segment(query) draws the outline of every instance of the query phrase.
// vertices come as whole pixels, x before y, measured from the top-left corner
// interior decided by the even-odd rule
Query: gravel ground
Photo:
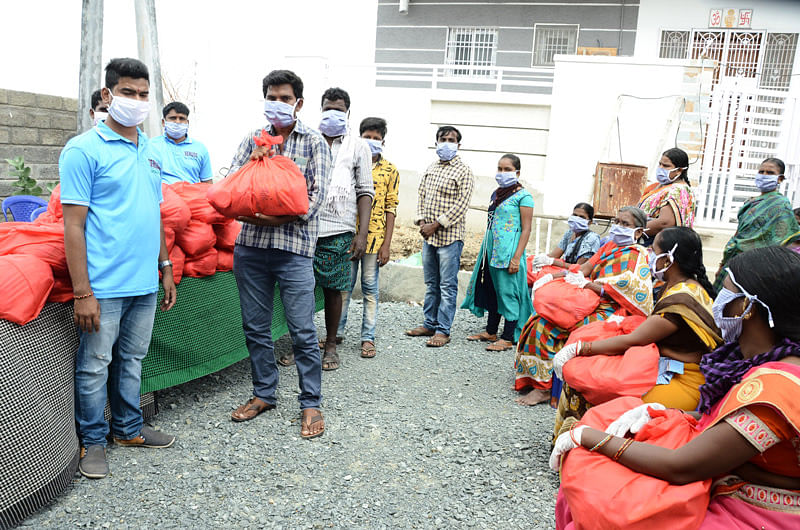
[[[245,360],[218,373],[159,393],[160,412],[152,421],[152,426],[178,435],[175,446],[164,451],[110,446],[108,456],[113,476],[95,482],[76,476],[72,486],[55,502],[24,522],[23,527],[46,528],[88,527],[93,528],[252,528],[275,527],[308,528],[419,528],[442,527],[503,528],[552,528],[557,478],[547,467],[553,411],[545,406],[526,408],[513,404],[513,352],[491,353],[463,338],[481,329],[482,322],[461,309],[455,319],[452,344],[439,350],[426,348],[423,339],[406,337],[402,331],[421,322],[421,307],[398,303],[380,304],[378,354],[374,360],[358,358],[361,303],[353,302],[346,342],[340,347],[341,369],[323,374],[323,409],[327,424],[324,436],[310,441],[300,439],[296,369],[282,367],[277,408],[243,424],[230,422],[229,413],[251,395],[249,360]],[[278,342],[278,351],[292,346],[286,336]]]

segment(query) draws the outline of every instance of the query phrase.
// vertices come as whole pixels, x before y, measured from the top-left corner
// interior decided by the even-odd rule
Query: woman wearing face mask
[[[707,382],[700,389],[699,422],[694,430],[700,432],[686,444],[676,449],[668,449],[644,442],[631,442],[626,433],[636,433],[651,420],[651,410],[665,407],[643,405],[629,410],[606,428],[606,432],[580,425],[559,437],[550,460],[551,468],[558,469],[561,458],[579,445],[609,457],[607,466],[608,474],[620,468],[612,459],[633,471],[679,485],[712,478],[711,501],[705,514],[694,514],[704,529],[800,528],[800,462],[798,458],[800,415],[797,399],[800,389],[800,312],[795,308],[800,295],[800,256],[786,248],[768,247],[746,252],[730,260],[723,286],[713,305],[714,319],[722,331],[725,344],[703,358],[700,366]],[[557,528],[600,527],[597,520],[588,521],[572,520],[579,503],[599,503],[605,499],[565,497],[562,488],[556,508]],[[636,497],[636,487],[629,492],[615,491],[615,498],[629,505],[648,504],[649,514],[664,523],[670,512],[657,513],[657,499]],[[596,474],[607,471],[602,465],[592,468]],[[613,402],[596,407],[613,408]],[[604,492],[590,494],[602,498]]]
[[[716,348],[721,341],[720,331],[715,324],[712,312],[714,290],[707,277],[704,265],[701,238],[691,229],[679,226],[662,230],[656,237],[650,251],[649,264],[653,276],[664,283],[664,288],[650,316],[628,334],[616,335],[617,329],[598,330],[599,335],[606,331],[609,338],[587,342],[578,341],[564,347],[554,358],[554,372],[561,379],[564,365],[577,356],[621,356],[630,348],[655,344],[659,351],[658,376],[655,386],[642,396],[643,402],[657,402],[669,407],[691,411],[696,409],[700,398],[700,386],[704,383],[699,364],[703,355]],[[586,400],[582,394],[570,386],[571,380],[565,376],[556,418],[555,436],[569,429],[593,404]],[[603,389],[603,394],[631,395],[623,388]],[[647,376],[641,381],[630,381],[631,388],[649,385],[652,380]]]
[[[647,187],[644,191],[638,206],[647,214],[650,219],[647,224],[645,245],[649,246],[657,234],[662,230],[671,227],[678,226],[693,227],[696,207],[694,197],[688,177],[688,168],[689,162],[687,153],[679,148],[671,148],[663,153],[656,171],[656,182]]]
[[[721,288],[725,278],[725,268],[728,261],[735,256],[747,250],[769,246],[778,245],[789,236],[800,229],[789,200],[777,190],[778,186],[784,179],[785,163],[778,158],[768,158],[762,162],[755,178],[755,185],[762,193],[744,203],[737,215],[738,223],[737,230],[726,245],[714,285],[717,290]]]
[[[569,229],[555,248],[548,254],[541,254],[532,258],[531,266],[536,270],[546,266],[553,266],[567,269],[573,264],[583,264],[596,253],[600,246],[600,237],[589,229],[589,225],[593,222],[594,208],[586,203],[579,203],[574,207],[572,215],[567,220]]]
[[[490,351],[503,351],[511,349],[521,330],[521,324],[525,322],[533,311],[527,283],[525,248],[529,239],[534,202],[530,193],[523,188],[519,182],[521,163],[516,155],[508,154],[499,159],[496,177],[498,187],[493,194],[489,209],[488,225],[462,308],[467,309],[481,318],[486,310],[489,314],[486,331],[467,337],[468,340],[490,342],[486,349]],[[502,335],[497,337],[501,316],[505,319]]]
[[[628,206],[620,209],[610,232],[611,240],[601,247],[598,252],[582,265],[575,265],[567,272],[548,274],[538,280],[534,286],[534,293],[542,285],[556,278],[564,277],[566,282],[584,289],[589,289],[600,295],[600,302],[596,309],[571,329],[563,329],[534,312],[524,327],[517,346],[515,389],[520,392],[532,389],[527,395],[517,399],[518,404],[533,405],[549,400],[553,392],[552,406],[556,406],[561,389],[557,381],[554,387],[553,368],[553,357],[564,345],[571,331],[591,322],[608,319],[612,314],[647,316],[651,311],[653,306],[651,277],[646,249],[637,243],[643,232],[647,219],[643,211],[635,207]]]

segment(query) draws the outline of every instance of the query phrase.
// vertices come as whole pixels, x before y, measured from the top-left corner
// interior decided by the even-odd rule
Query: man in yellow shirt
[[[373,166],[372,173],[375,194],[372,206],[368,232],[366,252],[360,260],[352,262],[351,275],[351,291],[357,281],[360,265],[361,273],[361,287],[363,299],[363,312],[361,334],[361,357],[372,358],[376,355],[375,339],[378,305],[378,272],[380,267],[389,262],[390,248],[398,203],[399,173],[395,166],[384,158],[382,154],[387,127],[386,121],[376,117],[367,117],[360,123],[360,135],[370,146]],[[344,295],[342,315],[340,322],[337,342],[342,338],[346,324],[351,292],[345,291]]]

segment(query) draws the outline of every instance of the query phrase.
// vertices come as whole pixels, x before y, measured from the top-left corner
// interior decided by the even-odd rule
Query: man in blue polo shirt
[[[171,102],[164,107],[162,113],[163,117],[162,121],[165,131],[163,135],[151,139],[151,145],[159,154],[162,170],[162,180],[168,184],[183,181],[194,183],[212,180],[212,172],[209,155],[205,146],[201,143],[188,137],[189,119],[189,108],[181,102]]]
[[[111,431],[116,443],[124,446],[169,447],[174,441],[174,437],[144,426],[140,407],[141,362],[148,350],[157,302],[158,270],[162,269],[164,296],[160,308],[166,311],[175,304],[176,292],[160,219],[161,169],[147,138],[137,127],[146,119],[149,109],[149,75],[146,66],[136,59],[113,59],[107,66],[102,98],[108,109],[108,116],[94,128],[70,140],[61,153],[59,165],[65,233],[65,250],[74,293],[74,319],[81,331],[76,363],[76,417],[81,448],[80,473],[89,478],[102,478],[108,475],[105,448],[109,426],[104,417],[104,408],[108,397],[112,411]]]

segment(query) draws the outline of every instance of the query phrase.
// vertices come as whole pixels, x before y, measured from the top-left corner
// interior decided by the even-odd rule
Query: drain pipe
[[[408,14],[409,4],[409,0],[399,0],[399,12],[402,14]]]

